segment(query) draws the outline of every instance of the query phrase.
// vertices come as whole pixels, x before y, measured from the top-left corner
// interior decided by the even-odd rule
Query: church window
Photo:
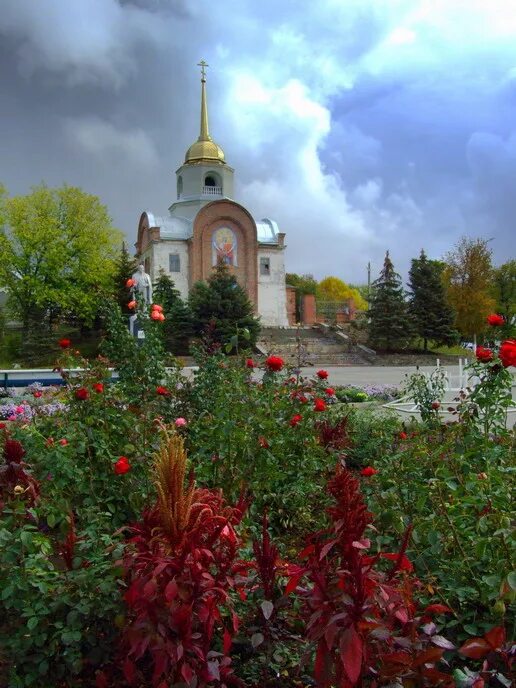
[[[215,177],[211,175],[207,175],[205,179],[205,184],[203,185],[213,187],[217,186],[217,183]]]
[[[183,191],[183,181],[181,176],[178,176],[177,183],[177,196],[179,199],[182,195]]]
[[[176,253],[173,253],[169,254],[169,272],[180,272],[180,255]]]
[[[237,239],[235,234],[229,227],[222,227],[216,230],[215,230],[212,236],[212,266],[223,264],[233,266],[237,266]]]
[[[266,276],[270,276],[270,258],[266,257],[261,257],[260,260],[260,275]]]

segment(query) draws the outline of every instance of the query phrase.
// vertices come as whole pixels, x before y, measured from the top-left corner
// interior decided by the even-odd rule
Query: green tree
[[[488,247],[486,240],[462,237],[454,249],[447,254],[444,272],[444,279],[448,300],[456,315],[455,320],[455,325],[463,337],[473,337],[487,329],[486,316],[495,309],[496,302],[491,295],[493,276],[493,270],[491,260],[491,252]]]
[[[87,323],[91,323],[97,314],[99,297],[111,293],[115,268],[116,247],[121,241],[121,233],[113,227],[106,208],[97,197],[70,186],[54,189],[41,185],[32,189],[31,193],[25,196],[8,197],[4,189],[0,197],[0,286],[7,287],[9,308],[22,322],[26,333],[33,322],[39,327],[58,313],[73,314]]]
[[[512,336],[514,328],[513,321],[516,315],[516,260],[511,260],[494,269],[493,294],[496,301],[496,312],[504,316],[506,323],[505,329],[507,336]]]
[[[114,297],[121,309],[124,315],[129,315],[133,312],[126,306],[130,299],[130,293],[126,284],[128,279],[136,272],[138,263],[137,258],[131,257],[126,247],[125,242],[123,242],[120,252],[115,262],[114,286],[113,291]]]
[[[189,303],[193,318],[194,331],[198,335],[203,335],[210,331],[210,336],[215,343],[226,344],[237,334],[237,329],[248,329],[250,337],[247,343],[251,345],[255,343],[260,330],[259,322],[253,311],[253,307],[246,294],[235,278],[224,265],[218,265],[207,282],[197,282],[193,287],[190,293]]]
[[[295,287],[301,295],[308,294],[315,295],[317,288],[317,282],[312,275],[299,275],[295,273],[286,273],[286,284]]]
[[[419,259],[412,259],[409,274],[409,310],[412,316],[416,333],[424,340],[424,351],[428,349],[428,341],[432,340],[439,344],[451,345],[457,341],[458,334],[453,326],[455,314],[447,302],[442,276],[444,265],[439,261],[429,260],[422,249]]]
[[[373,346],[387,350],[405,347],[413,337],[413,326],[405,297],[400,275],[396,272],[387,250],[382,270],[378,279],[374,281],[370,306],[368,313],[369,319],[369,339]]]
[[[192,315],[187,303],[182,300],[179,292],[175,287],[173,280],[161,270],[158,279],[154,285],[154,302],[162,306],[166,319],[163,325],[163,330],[166,350],[178,355],[183,355],[188,353],[190,339],[193,335],[192,319]]]

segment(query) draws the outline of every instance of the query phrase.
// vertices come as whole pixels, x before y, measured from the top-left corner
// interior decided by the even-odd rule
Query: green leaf
[[[33,616],[34,617],[29,618],[27,622],[27,627],[29,630],[33,630],[38,624],[38,618]]]
[[[516,571],[511,571],[507,576],[507,582],[510,587],[513,591],[516,591]]]

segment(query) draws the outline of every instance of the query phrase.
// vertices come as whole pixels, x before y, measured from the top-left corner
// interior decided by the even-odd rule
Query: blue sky
[[[365,281],[367,261],[371,261],[375,277],[387,248],[402,274],[423,247],[432,258],[442,257],[462,235],[489,237],[497,264],[515,256],[516,238],[516,0],[296,0],[222,0],[218,3],[193,0],[3,0],[0,21],[3,104],[0,112],[1,180],[12,193],[23,193],[37,182],[77,184],[103,198],[117,224],[133,243],[139,215],[144,208],[162,214],[174,199],[174,172],[198,131],[199,76],[196,64],[202,57],[210,63],[208,86],[211,133],[236,171],[236,198],[258,217],[273,217],[287,235],[287,269],[322,277],[331,273],[353,282]]]

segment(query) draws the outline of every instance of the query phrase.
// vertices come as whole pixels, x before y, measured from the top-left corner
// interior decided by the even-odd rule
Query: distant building
[[[247,210],[233,199],[233,182],[234,170],[226,162],[223,150],[212,139],[209,133],[206,91],[205,63],[201,61],[201,112],[199,137],[187,150],[184,163],[176,172],[177,184],[177,200],[171,204],[165,216],[158,216],[149,211],[143,212],[139,221],[136,248],[137,255],[154,281],[162,270],[171,277],[183,298],[187,298],[189,291],[195,282],[207,279],[218,262],[223,262],[236,277],[239,283],[247,292],[263,325],[284,327],[288,325],[284,259],[285,250],[284,235],[272,219],[255,220]]]

